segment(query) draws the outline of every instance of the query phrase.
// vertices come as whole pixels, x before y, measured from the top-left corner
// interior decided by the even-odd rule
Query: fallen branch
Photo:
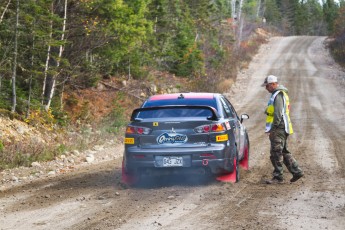
[[[124,92],[129,95],[138,99],[142,101],[144,101],[143,99],[138,96],[135,95],[125,90],[127,88],[125,87],[119,88],[117,87],[102,81],[100,81],[100,83],[106,86],[116,90]]]

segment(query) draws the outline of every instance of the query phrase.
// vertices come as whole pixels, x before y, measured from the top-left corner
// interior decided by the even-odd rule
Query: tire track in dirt
[[[221,215],[215,222],[222,223],[220,229],[226,229],[230,227],[234,229],[267,229],[275,225],[275,229],[294,229],[303,227],[303,229],[318,229],[322,228],[341,229],[344,225],[344,182],[336,175],[332,174],[332,153],[337,155],[338,151],[344,147],[337,141],[343,138],[343,132],[334,126],[329,126],[330,122],[321,115],[323,111],[315,111],[313,105],[323,98],[310,98],[312,94],[324,96],[315,89],[323,88],[314,84],[319,78],[317,66],[312,66],[312,59],[304,59],[311,44],[323,38],[315,37],[305,37],[301,38],[286,38],[292,40],[286,47],[282,53],[281,59],[273,63],[267,74],[273,73],[281,77],[290,90],[294,117],[293,121],[296,133],[289,138],[290,149],[306,173],[306,178],[296,184],[286,184],[278,186],[269,186],[261,184],[257,174],[269,174],[270,164],[266,160],[266,167],[258,168],[244,178],[242,182],[247,184],[241,193],[233,198],[239,202],[234,204],[228,202],[220,206],[219,212],[223,211],[230,215],[224,220]],[[330,148],[324,148],[317,156],[316,151],[320,150],[315,142],[320,143],[329,143]],[[257,134],[252,145],[261,145],[259,141],[263,136]],[[279,67],[284,58],[284,68]],[[319,156],[322,156],[323,164],[320,164]],[[256,123],[260,116],[254,116]],[[343,157],[337,161],[341,164]],[[323,124],[316,127],[315,124]],[[334,181],[330,179],[334,175]],[[285,171],[286,176],[290,174]],[[256,128],[255,133],[260,129]],[[342,106],[340,111],[344,111]]]
[[[274,204],[274,208],[266,205],[267,200],[275,199],[281,197],[286,197],[291,192],[298,191],[300,185],[294,186],[287,183],[279,186],[269,186],[262,184],[262,180],[260,174],[269,178],[271,174],[271,167],[269,162],[268,164],[269,154],[264,155],[266,165],[253,171],[250,177],[245,179],[244,183],[248,183],[241,195],[236,199],[240,202],[231,206],[225,205],[221,208],[230,214],[229,220],[231,220],[231,225],[229,226],[223,220],[224,228],[222,229],[226,229],[230,227],[236,229],[266,229],[271,227],[272,218],[275,214],[274,209],[279,207],[282,204]],[[286,44],[285,48],[280,46],[284,51],[280,52],[283,54],[280,58],[275,60],[267,69],[267,73],[260,78],[262,79],[269,74],[274,74],[280,77],[290,79],[290,75],[285,74],[285,71],[291,75],[290,71],[294,69],[294,61],[290,59],[296,56],[289,54],[297,51],[296,50],[300,51],[303,46],[308,43],[308,39],[303,39],[303,43],[295,43],[291,42]],[[261,145],[263,135],[255,135],[257,137],[253,143],[255,145]],[[265,116],[255,116],[255,122],[259,123],[263,123]],[[255,128],[255,132],[259,132],[263,133],[263,127]],[[258,64],[265,67],[265,63]],[[258,107],[254,103],[252,108]],[[270,151],[267,147],[265,151]],[[268,146],[270,143],[264,143]],[[261,90],[266,91],[263,87]],[[285,65],[283,69],[281,65]],[[286,171],[285,174],[289,174]]]

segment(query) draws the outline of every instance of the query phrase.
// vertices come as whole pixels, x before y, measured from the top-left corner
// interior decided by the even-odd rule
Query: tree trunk
[[[60,101],[60,111],[63,111],[64,107],[63,102],[64,91],[65,85],[65,80],[62,84],[61,90]]]
[[[43,86],[42,93],[42,105],[43,107],[46,103],[46,96],[45,98],[46,92],[47,82],[48,76],[49,64],[51,53],[51,46],[50,44],[52,40],[53,28],[53,22],[51,19],[50,24],[50,28],[49,43],[47,51],[47,55],[45,67],[44,74]],[[53,13],[53,4],[52,2],[51,9],[52,15]]]
[[[236,0],[231,0],[231,14],[233,21],[234,22],[236,18]]]
[[[29,82],[29,89],[28,102],[26,114],[26,118],[28,118],[30,114],[31,97],[32,91],[32,83],[33,75],[31,72]],[[31,60],[31,66],[33,70],[34,67],[34,56],[32,53]],[[32,50],[36,49],[35,48],[35,37],[33,37],[32,44]]]
[[[13,67],[12,82],[12,104],[11,113],[14,113],[16,110],[16,77],[17,71],[16,73],[17,65],[17,60],[18,52],[17,54],[18,44],[18,35],[19,17],[19,0],[17,0],[16,11],[16,21],[15,32],[14,51]]]
[[[52,99],[54,95],[58,73],[58,72],[55,74],[48,74],[46,80],[48,81],[45,85],[46,91],[45,89],[44,96],[45,99],[44,108],[47,112],[48,111],[50,107]],[[60,67],[60,60],[62,56],[63,50],[63,45],[60,45],[57,60],[53,60],[55,59],[51,57],[49,58],[50,66]],[[64,2],[64,16],[62,32],[60,41],[64,41],[64,37],[66,28],[67,12],[67,5],[68,1],[66,0]],[[57,50],[54,48],[53,46],[53,50]]]
[[[237,33],[237,48],[239,48],[241,43],[242,37],[242,32],[243,28],[244,18],[242,14],[242,9],[244,0],[240,0],[238,14],[237,19],[239,23],[239,25]]]
[[[243,15],[241,15],[239,23],[240,24],[238,30],[238,36],[237,41],[238,43],[237,48],[240,48],[241,43],[242,39],[242,33],[243,29],[244,19]]]
[[[240,0],[239,5],[238,13],[237,18],[239,20],[240,20],[242,16],[242,12],[243,4],[244,0]]]
[[[261,9],[262,0],[258,0],[258,4],[257,9],[256,18],[259,18]]]
[[[11,2],[11,0],[9,0],[0,18],[0,25],[6,12]]]

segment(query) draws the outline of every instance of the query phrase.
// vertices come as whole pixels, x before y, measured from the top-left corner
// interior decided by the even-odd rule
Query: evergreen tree
[[[272,26],[279,27],[281,24],[282,16],[277,4],[278,3],[274,0],[266,0],[265,3],[264,17],[269,25],[274,25]]]
[[[322,6],[318,0],[307,0],[304,5],[306,9],[305,15],[306,14],[307,15],[309,23],[305,25],[304,29],[303,30],[306,34],[311,35],[325,35],[327,34],[326,25],[324,21],[322,9]]]
[[[116,73],[128,73],[130,66],[130,56],[145,43],[149,34],[152,33],[152,23],[146,19],[148,0],[129,1],[115,0],[98,0],[87,2],[83,4],[76,4],[74,10],[80,14],[77,21],[72,21],[78,23],[70,26],[78,28],[76,31],[72,31],[71,38],[71,44],[68,48],[68,55],[72,56],[77,55],[73,60],[77,65],[83,67],[79,70],[86,73],[90,71],[93,73],[95,72],[103,76],[112,75]],[[80,55],[81,50],[84,55]]]
[[[324,17],[327,24],[327,27],[329,34],[333,34],[335,30],[335,26],[334,22],[338,15],[338,5],[333,1],[335,0],[326,0],[323,5],[323,7]]]

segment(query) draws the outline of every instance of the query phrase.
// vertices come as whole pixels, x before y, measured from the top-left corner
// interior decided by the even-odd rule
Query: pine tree
[[[335,30],[335,23],[334,25],[335,20],[338,16],[338,5],[333,1],[335,0],[326,0],[323,5],[324,17],[327,24],[328,33],[333,34]]]

